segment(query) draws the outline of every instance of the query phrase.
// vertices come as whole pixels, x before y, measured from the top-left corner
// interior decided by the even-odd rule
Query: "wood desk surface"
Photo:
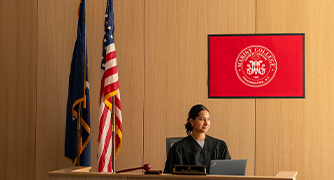
[[[111,173],[89,172],[92,167],[72,167],[49,172],[48,174],[50,180],[87,180],[85,179],[94,180],[104,180],[108,179],[115,180],[150,180],[154,179],[165,180],[171,179],[172,180],[191,179],[206,180],[212,180],[216,179],[225,180],[243,180],[241,179],[250,180],[296,180],[297,172],[293,171],[281,171],[275,176],[234,176],[212,175],[180,175],[164,174],[158,175],[138,173],[139,174],[127,173],[121,173],[115,174]]]

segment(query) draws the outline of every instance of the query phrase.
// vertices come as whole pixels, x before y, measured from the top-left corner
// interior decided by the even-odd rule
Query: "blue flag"
[[[67,104],[66,124],[65,145],[65,157],[73,162],[73,166],[77,164],[77,123],[79,115],[79,104],[82,103],[82,113],[80,122],[82,131],[82,138],[80,144],[81,148],[80,153],[80,166],[90,166],[90,154],[91,156],[90,147],[90,111],[89,94],[88,71],[88,62],[85,39],[85,0],[80,3],[79,11],[79,15],[77,31],[77,38],[74,49],[73,54],[69,79],[68,99]]]

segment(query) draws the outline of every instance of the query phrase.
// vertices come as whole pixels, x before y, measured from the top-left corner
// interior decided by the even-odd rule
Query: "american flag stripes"
[[[105,19],[105,33],[103,43],[103,49],[101,66],[102,74],[100,96],[100,120],[98,142],[98,172],[113,172],[112,165],[112,152],[112,131],[112,108],[114,108],[115,118],[116,125],[115,126],[116,132],[115,143],[116,151],[116,157],[122,145],[122,123],[121,110],[120,97],[117,68],[115,47],[113,33],[114,35],[114,25],[113,4],[113,0],[108,0],[107,3]],[[115,107],[112,107],[112,96],[115,100]]]

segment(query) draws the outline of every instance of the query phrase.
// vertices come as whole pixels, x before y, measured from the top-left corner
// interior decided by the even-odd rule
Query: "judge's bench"
[[[186,179],[191,180],[189,179],[200,180],[296,180],[297,172],[295,171],[280,171],[277,175],[273,176],[240,176],[206,175],[183,175],[165,174],[157,175],[140,173],[136,174],[130,173],[120,173],[116,174],[108,173],[94,172],[90,172],[91,167],[74,166],[76,167],[72,167],[49,172],[48,171],[49,180],[108,180],[152,180],[156,179],[157,180],[182,180]]]

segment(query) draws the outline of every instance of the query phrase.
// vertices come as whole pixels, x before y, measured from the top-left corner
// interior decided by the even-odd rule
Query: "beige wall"
[[[208,107],[211,113],[211,127],[208,134],[225,140],[231,152],[233,158],[248,158],[247,174],[254,174],[255,134],[255,99],[208,99],[207,82],[208,57],[207,52],[207,35],[213,33],[254,33],[255,25],[255,1],[185,1],[171,0],[165,1],[145,0],[145,76],[144,121],[144,162],[150,162],[153,169],[163,169],[166,158],[165,145],[165,138],[172,136],[186,136],[185,125],[189,109],[196,103],[203,103]]]
[[[306,97],[304,100],[274,99],[262,100],[256,100],[256,163],[255,170],[256,174],[262,174],[266,175],[275,173],[282,169],[295,170],[299,172],[298,178],[303,179],[334,179],[334,173],[332,173],[334,166],[333,142],[334,138],[333,130],[334,126],[333,117],[334,117],[333,106],[334,89],[333,82],[334,75],[333,71],[334,47],[332,30],[334,26],[333,18],[334,14],[333,10],[334,6],[333,2],[325,0],[315,1],[310,0],[290,1],[273,0],[275,1],[257,0],[257,11],[256,27],[257,33],[271,32],[275,33],[288,32],[286,33],[297,32],[305,33],[305,85]]]
[[[333,179],[334,157],[332,152],[334,135],[331,131],[334,127],[332,110],[334,86],[332,85],[333,77],[333,29],[334,5],[331,0],[298,0],[294,1],[282,0],[210,0],[114,0],[115,26],[115,40],[119,71],[123,119],[123,146],[116,160],[117,170],[140,166],[144,163],[152,163],[152,169],[163,169],[166,155],[165,148],[165,138],[172,136],[185,136],[185,124],[189,108],[196,103],[203,103],[210,109],[212,122],[209,134],[227,142],[232,158],[248,158],[246,174],[251,175],[273,175],[282,170],[298,171],[298,179]],[[80,1],[56,0],[5,1],[0,0],[0,35],[1,39],[0,50],[0,102],[1,134],[0,155],[0,174],[4,174],[5,179],[47,179],[47,172],[53,170],[71,166],[70,162],[64,158],[65,119],[69,70],[76,36],[77,18],[77,8]],[[239,34],[243,33],[305,33],[305,49],[306,99],[207,99],[207,34]],[[87,1],[87,30],[91,112],[92,146],[92,168],[96,170],[98,118],[99,110],[100,64],[102,49],[103,25],[106,0],[101,0]]]
[[[1,0],[0,4],[0,94],[0,174],[1,178],[10,179],[35,179],[35,160],[36,154],[35,149],[36,145],[35,140],[36,104],[37,60],[37,1],[30,0],[21,2],[17,0],[11,1]]]

